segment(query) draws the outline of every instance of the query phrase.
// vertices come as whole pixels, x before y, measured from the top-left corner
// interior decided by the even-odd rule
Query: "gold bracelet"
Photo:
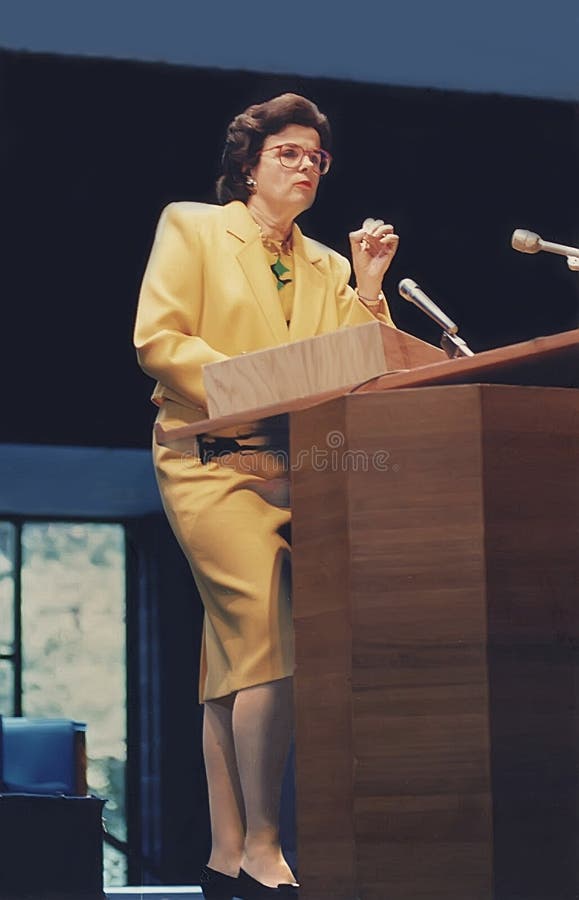
[[[363,297],[360,293],[357,286],[355,288],[355,292],[358,297],[365,305],[370,306],[376,306],[380,304],[384,299],[385,301],[385,296],[382,290],[380,292],[377,299],[371,299]]]

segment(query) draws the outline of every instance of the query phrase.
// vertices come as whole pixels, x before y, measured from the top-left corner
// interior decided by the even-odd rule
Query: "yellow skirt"
[[[287,539],[291,517],[289,506],[274,505],[287,488],[287,471],[281,471],[279,464],[259,466],[260,453],[240,457],[236,455],[202,464],[196,454],[183,453],[161,446],[153,440],[153,455],[156,475],[165,511],[173,531],[189,562],[205,611],[200,664],[199,698],[201,702],[225,696],[235,691],[293,675],[294,662],[289,565],[290,547]],[[187,424],[198,418],[193,410],[166,399],[156,419],[166,428]]]

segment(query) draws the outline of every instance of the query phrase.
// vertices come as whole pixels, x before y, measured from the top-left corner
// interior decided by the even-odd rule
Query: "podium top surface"
[[[376,378],[371,382],[354,389],[356,393],[387,390],[408,387],[478,383],[522,385],[552,387],[579,387],[579,328],[568,332],[536,338],[529,341],[497,348],[466,357],[431,364],[404,372],[396,372]]]
[[[579,386],[579,329],[568,331],[482,352],[469,358],[448,359],[411,369],[392,372],[345,391],[341,389],[250,409],[243,412],[212,419],[204,419],[176,428],[164,428],[159,422],[155,426],[156,440],[163,445],[179,445],[202,433],[212,433],[271,416],[303,410],[346,394],[355,394],[396,389],[476,383],[521,385],[574,388]]]

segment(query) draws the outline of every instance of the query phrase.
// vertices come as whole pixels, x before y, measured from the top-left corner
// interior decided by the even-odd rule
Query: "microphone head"
[[[419,287],[413,279],[409,278],[404,278],[399,282],[398,287],[399,294],[405,299],[411,299],[411,292]]]
[[[531,254],[538,253],[541,249],[541,239],[538,234],[522,229],[517,229],[512,233],[511,246],[516,250],[522,252]]]

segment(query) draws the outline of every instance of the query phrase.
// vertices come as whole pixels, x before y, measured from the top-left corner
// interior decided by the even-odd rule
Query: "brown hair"
[[[221,161],[222,173],[216,184],[217,197],[221,205],[235,199],[247,202],[251,192],[246,183],[247,172],[257,163],[259,152],[262,148],[266,137],[277,133],[290,124],[295,124],[313,128],[318,132],[322,148],[329,151],[331,140],[330,126],[327,118],[312,101],[294,93],[286,93],[259,104],[252,105],[232,120],[228,127],[225,146]]]

